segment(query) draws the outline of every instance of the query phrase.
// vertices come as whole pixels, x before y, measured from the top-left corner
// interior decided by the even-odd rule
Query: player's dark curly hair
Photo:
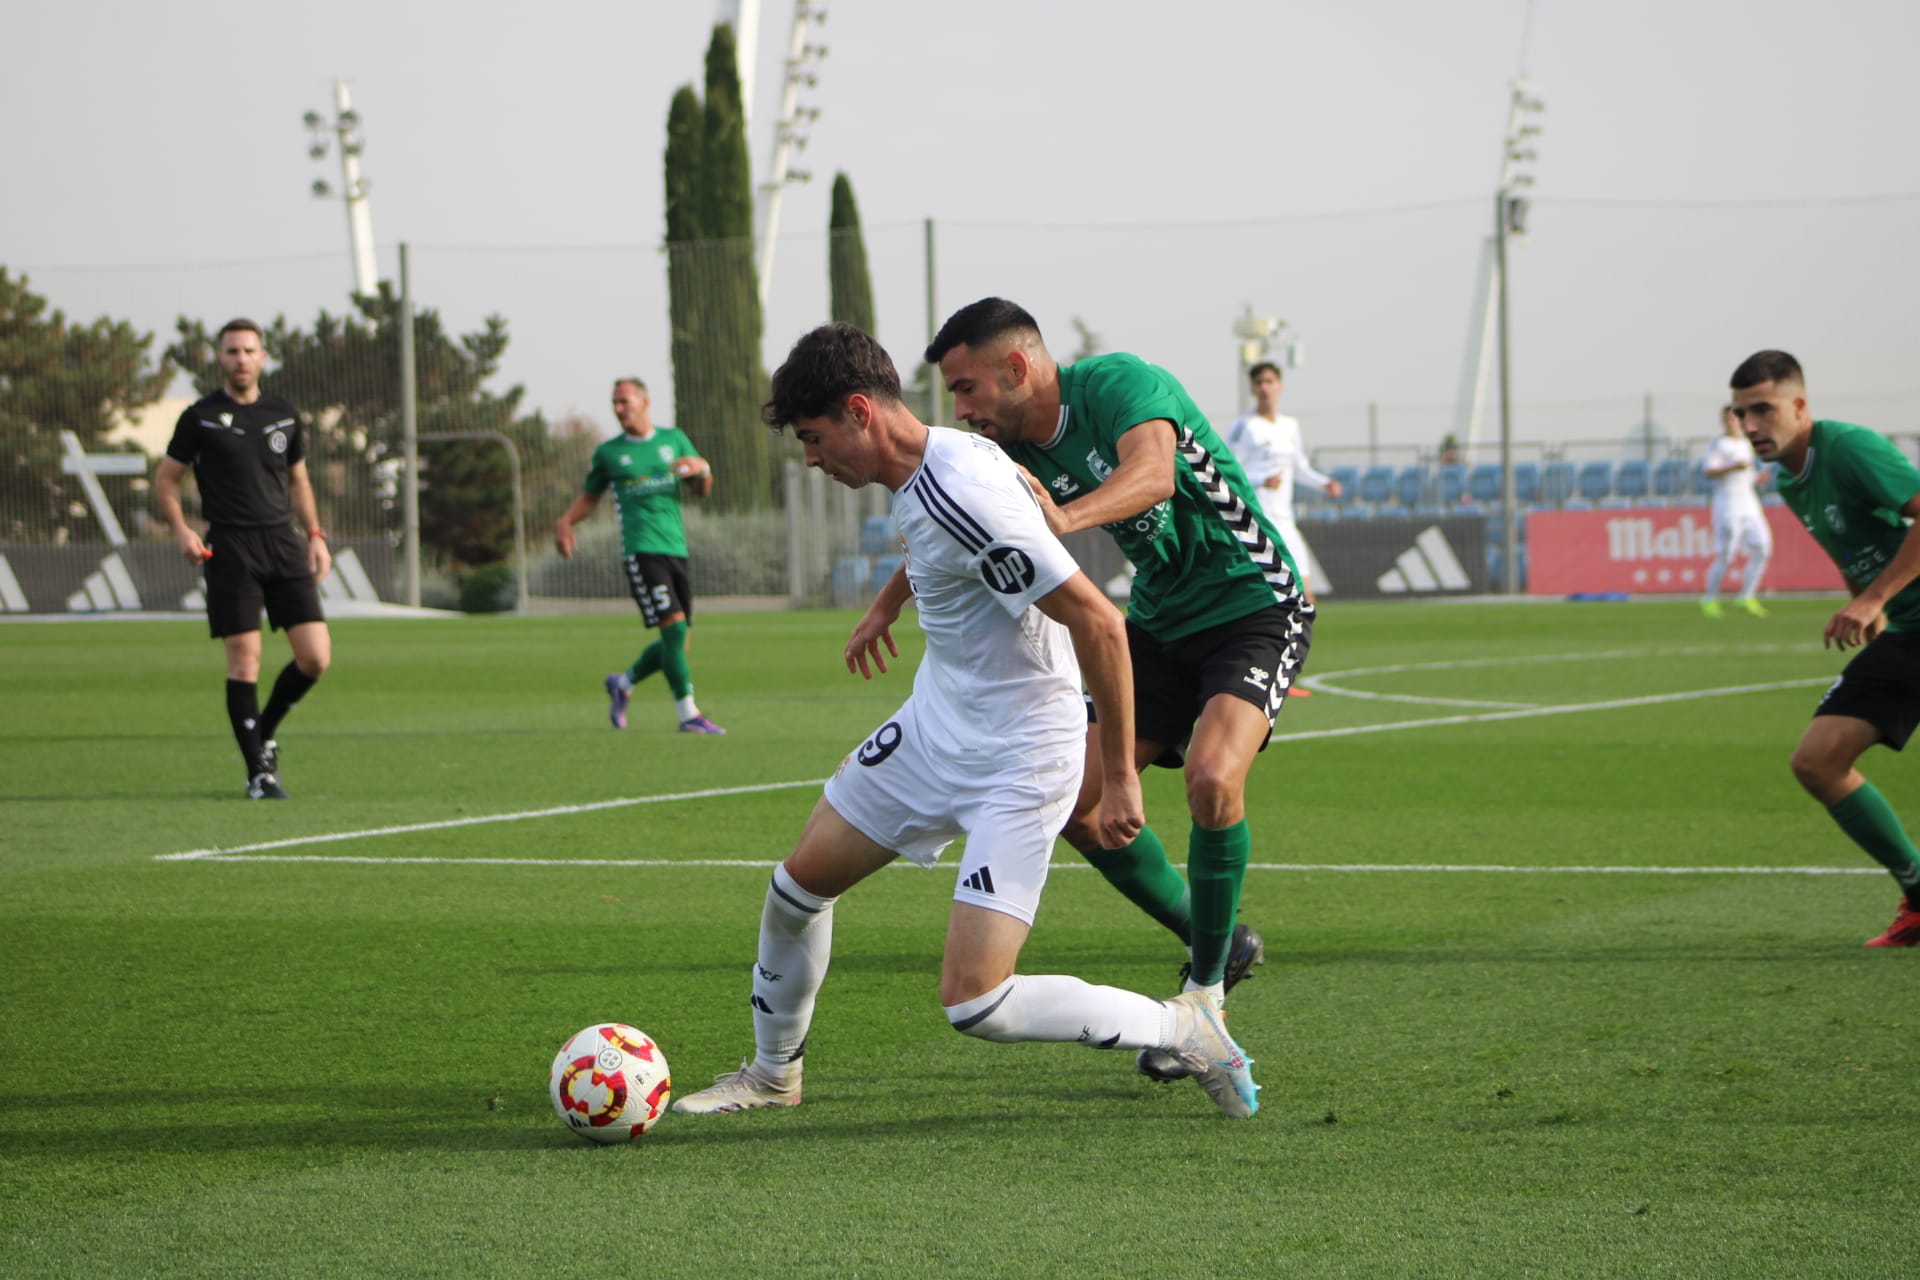
[[[1041,331],[1032,315],[1017,304],[1002,298],[990,297],[968,304],[947,319],[925,351],[924,358],[928,364],[937,364],[949,352],[962,344],[977,350],[1003,335],[1019,332],[1030,332],[1038,339]]]
[[[838,416],[842,413],[848,396],[858,393],[897,404],[901,399],[901,383],[894,362],[876,339],[852,324],[837,322],[816,327],[801,338],[772,377],[771,397],[762,407],[761,415],[767,425],[777,431],[803,419]]]
[[[1804,376],[1799,362],[1789,353],[1778,350],[1763,350],[1750,356],[1737,367],[1730,380],[1730,388],[1734,390],[1746,389],[1767,382],[1793,382],[1804,385]]]

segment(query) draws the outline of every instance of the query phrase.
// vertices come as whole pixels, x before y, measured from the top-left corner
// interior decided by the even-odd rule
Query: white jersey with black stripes
[[[1015,464],[991,440],[954,429],[930,426],[924,461],[895,497],[892,520],[906,549],[906,564],[927,646],[915,680],[914,696],[922,726],[939,735],[936,749],[948,754],[1003,762],[1011,753],[1050,752],[1084,741],[1086,720],[1078,666],[1067,631],[1032,606],[1079,571],[1077,564],[1052,532]]]

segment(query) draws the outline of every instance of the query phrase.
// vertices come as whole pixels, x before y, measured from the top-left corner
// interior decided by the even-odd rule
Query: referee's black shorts
[[[260,630],[263,608],[272,627],[281,630],[305,623],[325,621],[319,594],[309,566],[306,540],[289,526],[261,528],[215,527],[210,530],[205,542],[214,554],[204,567],[206,604],[211,634],[216,638]]]
[[[1920,633],[1885,631],[1856,654],[1827,691],[1815,711],[1814,716],[1845,716],[1867,721],[1879,731],[1882,743],[1900,751],[1920,724]]]

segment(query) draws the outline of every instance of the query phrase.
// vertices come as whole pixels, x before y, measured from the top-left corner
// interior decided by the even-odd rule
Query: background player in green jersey
[[[1794,356],[1770,349],[1747,358],[1732,375],[1733,410],[1761,462],[1779,462],[1778,493],[1840,570],[1854,598],[1826,624],[1823,643],[1842,649],[1864,645],[1823,697],[1791,760],[1795,776],[1853,840],[1891,872],[1904,893],[1893,923],[1867,947],[1920,946],[1920,855],[1885,798],[1854,766],[1875,742],[1901,750],[1920,722],[1920,524],[1920,472],[1887,438],[1865,427],[1810,417],[1803,374]]]
[[[1103,849],[1091,821],[1099,801],[1097,769],[1088,780],[1063,836],[1138,906],[1188,941],[1192,954],[1185,984],[1223,1002],[1227,987],[1263,958],[1263,940],[1235,920],[1250,849],[1244,799],[1246,777],[1308,652],[1313,614],[1289,556],[1240,466],[1174,376],[1132,355],[1107,353],[1064,366],[1053,360],[1031,315],[1011,301],[989,297],[950,316],[925,353],[955,397],[955,415],[998,444],[1029,472],[1031,486],[1056,534],[1104,526],[1136,569],[1126,620],[1136,695],[1136,763],[1183,767],[1192,822],[1185,884],[1149,828],[1124,849]],[[1141,1053],[1140,1069],[1157,1077],[1183,1074],[1169,1054]]]
[[[682,486],[696,498],[709,495],[713,482],[711,467],[681,430],[652,423],[646,385],[637,378],[622,378],[614,384],[612,404],[623,433],[596,448],[582,492],[556,523],[556,547],[564,558],[571,559],[577,542],[572,527],[592,513],[605,492],[613,492],[621,531],[623,562],[632,592],[647,627],[658,629],[660,638],[645,649],[628,669],[606,676],[610,721],[615,729],[626,729],[628,705],[634,685],[655,672],[662,672],[675,700],[680,731],[718,735],[726,731],[702,714],[696,703],[686,654],[693,598],[687,572],[687,542],[679,503]]]

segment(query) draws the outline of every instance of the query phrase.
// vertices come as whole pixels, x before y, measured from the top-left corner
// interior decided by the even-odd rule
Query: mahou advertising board
[[[1712,525],[1707,507],[1533,512],[1528,515],[1526,527],[1527,591],[1534,596],[1603,592],[1700,594],[1714,556]],[[1775,544],[1762,584],[1763,591],[1845,591],[1839,572],[1787,508],[1773,504],[1764,508]],[[1736,594],[1744,586],[1745,561],[1737,555],[1721,586],[1722,595]]]

